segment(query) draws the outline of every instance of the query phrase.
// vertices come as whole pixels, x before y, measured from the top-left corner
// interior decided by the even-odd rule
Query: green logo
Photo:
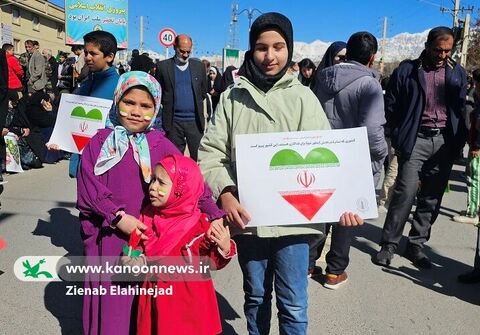
[[[24,276],[27,277],[39,278],[40,275],[42,275],[46,278],[53,278],[53,277],[49,272],[45,271],[40,271],[39,273],[40,267],[40,265],[46,263],[45,259],[41,259],[36,265],[32,266],[30,265],[29,260],[22,262],[22,264],[26,270],[26,271],[23,272]]]
[[[123,252],[125,256],[126,255],[132,257],[138,257],[142,255],[142,251],[140,250],[135,249],[131,249],[126,243],[123,248]]]
[[[102,114],[100,110],[95,108],[86,113],[85,109],[81,106],[77,106],[72,110],[71,115],[72,117],[77,118],[90,120],[95,121],[102,121]]]
[[[290,149],[284,149],[276,153],[272,158],[270,162],[270,169],[304,168],[311,167],[321,167],[340,166],[339,161],[334,152],[326,148],[318,147],[310,151],[304,159],[297,151]]]

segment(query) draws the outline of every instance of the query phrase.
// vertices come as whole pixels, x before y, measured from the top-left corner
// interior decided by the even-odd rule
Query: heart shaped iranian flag
[[[96,108],[92,109],[87,113],[82,106],[76,106],[71,113],[71,117],[76,119],[80,119],[81,121],[78,125],[78,132],[72,132],[71,135],[78,150],[81,152],[91,139],[92,135],[87,134],[89,123],[94,122],[102,122],[102,112]]]
[[[338,158],[330,149],[320,147],[311,150],[304,159],[297,151],[290,149],[285,149],[278,152],[273,156],[270,162],[270,170],[289,169],[299,169],[297,176],[297,181],[300,189],[291,191],[280,191],[279,193],[282,197],[308,220],[311,221],[313,218],[335,192],[335,189],[311,189],[310,187],[314,185],[316,180],[315,174],[308,170],[312,168],[328,168],[340,166]]]

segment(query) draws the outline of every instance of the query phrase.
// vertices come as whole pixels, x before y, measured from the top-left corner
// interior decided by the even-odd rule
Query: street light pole
[[[251,8],[247,9],[244,9],[237,14],[239,15],[245,12],[247,13],[247,16],[249,20],[249,32],[251,28],[252,19],[255,12],[257,12],[259,14],[264,14],[261,11],[256,8]]]
[[[244,9],[240,11],[238,9],[238,4],[236,0],[233,0],[232,5],[232,10],[230,26],[230,43],[227,47],[234,49],[238,48],[238,38],[237,34],[238,22],[239,14],[246,13],[249,20],[249,31],[250,31],[254,14],[256,12],[260,14],[264,14],[256,8]]]

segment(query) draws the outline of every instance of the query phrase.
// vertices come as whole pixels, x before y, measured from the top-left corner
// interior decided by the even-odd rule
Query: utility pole
[[[460,20],[459,15],[459,13],[470,12],[472,12],[474,8],[473,6],[470,6],[466,8],[464,7],[460,7],[460,0],[455,0],[454,5],[454,9],[449,8],[445,7],[440,7],[440,11],[443,13],[448,13],[452,14],[453,20],[453,28],[455,28],[459,27]]]
[[[470,14],[467,14],[465,18],[464,24],[462,32],[462,44],[460,56],[460,62],[461,66],[465,67],[466,66],[467,56],[468,47],[469,43],[470,25]]]
[[[453,18],[453,30],[455,35],[455,39],[454,52],[451,52],[455,59],[459,60],[461,65],[465,67],[466,61],[466,55],[468,48],[468,43],[470,27],[470,16],[471,15],[467,14],[465,19],[460,19],[459,13],[469,12],[473,12],[474,7],[470,6],[466,8],[464,7],[460,7],[460,0],[454,0],[454,9],[447,8],[442,6],[439,10],[443,13],[448,13],[452,14]]]
[[[384,69],[386,48],[387,30],[387,17],[384,17],[383,26],[382,46],[381,55],[380,67],[380,71],[383,76],[384,73]]]
[[[238,48],[238,39],[237,35],[238,25],[238,4],[236,0],[232,1],[232,10],[230,26],[230,39],[228,47],[232,49],[234,49]]]
[[[144,23],[143,21],[144,17],[142,16],[140,16],[140,31],[139,48],[140,54],[144,53],[143,52],[144,44]]]
[[[458,21],[458,14],[460,7],[460,0],[455,0],[453,16],[453,27],[458,27],[459,22]]]

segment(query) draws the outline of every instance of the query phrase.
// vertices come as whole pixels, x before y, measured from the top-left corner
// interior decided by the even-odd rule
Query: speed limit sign
[[[174,30],[170,28],[165,28],[161,30],[158,37],[161,44],[167,48],[172,46],[176,37],[176,34]]]

